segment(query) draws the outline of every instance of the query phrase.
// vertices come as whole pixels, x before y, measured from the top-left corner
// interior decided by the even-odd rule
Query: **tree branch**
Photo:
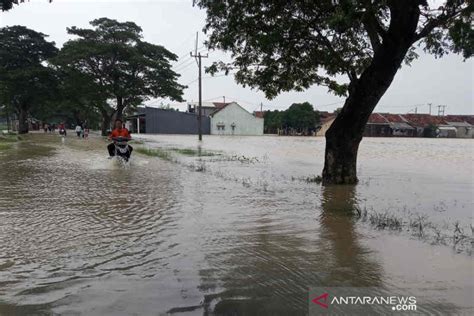
[[[465,10],[469,9],[467,7],[459,11],[454,10],[448,14],[449,13],[443,13],[438,16],[434,19],[429,20],[419,32],[414,36],[413,43],[414,43],[423,38],[427,36],[436,28],[446,24],[447,23],[449,23],[451,19],[455,18],[464,12],[464,10]]]
[[[362,22],[370,40],[374,52],[380,47],[381,43],[381,38],[383,39],[386,34],[386,30],[382,26],[378,20],[371,2],[372,1],[364,1],[364,6],[366,10],[362,19]]]
[[[349,78],[351,82],[357,80],[357,73],[355,69],[347,62],[342,58],[340,54],[336,51],[332,45],[330,40],[325,36],[317,29],[314,30],[318,33],[317,34],[319,39],[320,44],[321,44],[327,47],[334,56],[338,59],[341,64],[341,68],[345,71]]]

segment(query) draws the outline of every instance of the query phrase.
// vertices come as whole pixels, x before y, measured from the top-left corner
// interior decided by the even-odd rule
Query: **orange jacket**
[[[121,128],[123,129],[114,129],[109,137],[110,139],[116,137],[122,137],[131,138],[130,132],[125,128]]]

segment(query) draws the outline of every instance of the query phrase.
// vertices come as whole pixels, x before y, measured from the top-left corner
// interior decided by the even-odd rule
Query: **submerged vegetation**
[[[0,134],[0,150],[10,149],[14,143],[15,143],[22,139],[17,134],[13,133],[3,133],[5,134]]]
[[[171,161],[171,157],[172,158],[169,152],[159,148],[154,148],[152,149],[150,148],[139,147],[135,149],[135,151],[141,154],[147,155],[148,156],[157,157],[164,160]]]
[[[221,155],[218,153],[212,152],[199,149],[185,148],[170,148],[169,150],[177,153],[182,155],[189,156],[196,156],[200,157],[205,156],[212,156]]]
[[[474,242],[474,234],[472,225],[470,226],[471,234],[466,233],[467,228],[463,228],[459,222],[452,223],[441,226],[434,223],[428,220],[427,216],[418,214],[405,212],[405,214],[396,214],[389,212],[378,212],[372,209],[362,208],[356,207],[354,211],[355,215],[358,221],[369,224],[376,229],[402,232],[404,231],[409,233],[413,236],[429,242],[433,244],[452,246],[458,252],[463,252],[472,253],[472,245]]]

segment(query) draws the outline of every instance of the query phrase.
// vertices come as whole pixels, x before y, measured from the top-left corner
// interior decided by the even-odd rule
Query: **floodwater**
[[[471,253],[473,196],[474,140],[366,138],[361,145],[359,159],[360,183],[356,186],[322,187],[310,180],[323,170],[324,139],[295,137],[205,137],[201,145],[194,136],[142,135],[143,146],[168,151],[166,159],[134,153],[130,166],[124,167],[106,158],[105,142],[96,136],[83,141],[70,136],[63,141],[55,135],[31,135],[28,140],[0,153],[0,315],[154,315],[171,314],[194,315],[302,315],[308,314],[308,289],[312,287],[354,286],[380,288],[381,294],[409,293],[416,296],[418,312],[434,315],[469,315],[473,313],[473,262]],[[395,227],[386,227],[377,221],[381,218],[398,218]],[[363,211],[361,216],[350,215],[356,208]],[[192,156],[193,151],[200,152],[202,156]],[[191,149],[186,155],[178,150]]]

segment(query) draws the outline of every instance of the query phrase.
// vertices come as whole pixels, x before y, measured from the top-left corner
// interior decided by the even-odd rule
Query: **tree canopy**
[[[0,102],[14,110],[19,115],[20,133],[28,132],[27,116],[33,107],[38,107],[47,102],[53,97],[58,83],[56,74],[52,69],[47,66],[47,60],[55,56],[58,51],[53,42],[49,42],[45,40],[46,35],[27,28],[23,26],[13,26],[0,29]]]
[[[316,131],[316,127],[320,120],[319,116],[319,112],[314,110],[313,105],[308,102],[302,103],[294,103],[287,109],[283,111],[276,110],[272,111],[266,111],[264,118],[265,133],[277,133],[282,130],[286,133],[290,133],[294,132],[299,133],[303,133],[309,135],[311,131]]]
[[[302,91],[314,84],[327,86],[329,90],[337,95],[346,95],[350,84],[355,82],[370,64],[375,54],[384,42],[393,40],[398,35],[407,36],[391,21],[400,17],[399,10],[410,10],[405,5],[406,1],[392,0],[377,1],[367,0],[324,0],[318,1],[306,0],[284,1],[222,1],[202,0],[197,2],[200,7],[208,10],[205,30],[209,35],[208,46],[212,49],[219,49],[230,52],[233,58],[231,63],[216,62],[208,71],[238,69],[235,78],[239,83],[261,89],[270,99],[281,92],[293,90]],[[462,53],[465,58],[472,56],[474,45],[474,32],[471,25],[472,20],[473,2],[464,0],[446,0],[443,5],[436,6],[424,0],[409,0],[415,4],[420,13],[414,36],[408,40],[410,45],[417,43],[428,52],[440,56],[450,51]],[[413,45],[404,59],[408,64],[418,56]],[[335,80],[336,76],[346,76],[346,80]]]
[[[83,29],[75,27],[68,28],[68,33],[78,38],[66,42],[55,62],[59,66],[73,69],[93,79],[107,95],[109,99],[115,100],[114,106],[119,118],[126,107],[134,107],[150,97],[167,97],[173,100],[182,101],[183,86],[177,83],[178,74],[171,69],[171,62],[176,60],[177,56],[162,46],[145,42],[142,38],[142,29],[133,22],[119,22],[115,20],[106,18],[102,18],[91,21],[92,29]]]
[[[25,2],[25,0],[0,0],[0,10],[3,11],[7,11],[11,9],[12,9],[14,4],[19,5],[17,4]],[[52,2],[52,0],[47,0],[50,2]]]

